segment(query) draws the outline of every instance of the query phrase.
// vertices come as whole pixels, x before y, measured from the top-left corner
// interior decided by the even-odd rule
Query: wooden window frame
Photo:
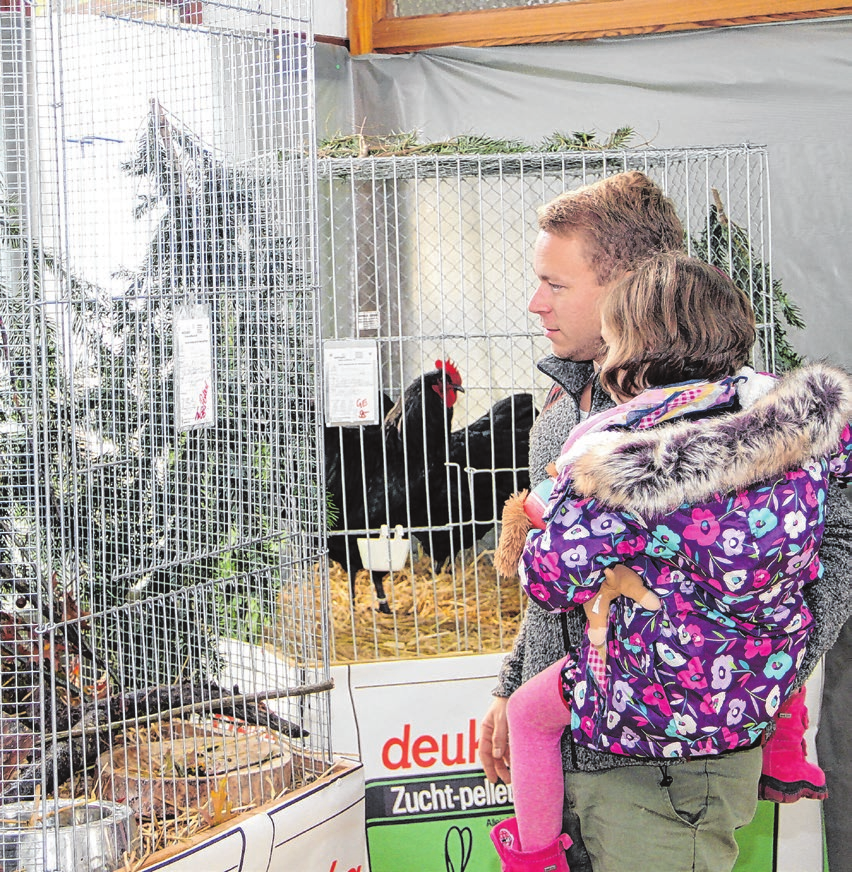
[[[852,7],[824,3],[815,7],[814,0],[688,0],[679,3],[668,0],[576,0],[556,5],[451,13],[396,18],[391,14],[392,0],[346,0],[350,51],[354,55],[373,52],[400,53],[448,45],[482,46],[593,39],[601,37],[718,27],[838,16],[852,14]]]

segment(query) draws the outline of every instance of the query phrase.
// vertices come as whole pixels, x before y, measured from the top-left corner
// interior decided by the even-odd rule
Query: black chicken
[[[449,444],[449,464],[430,479],[428,507],[425,503],[412,506],[412,525],[432,528],[416,534],[425,552],[431,556],[436,567],[441,568],[446,561],[484,536],[500,518],[505,501],[512,493],[529,486],[528,464],[529,434],[535,415],[532,395],[521,393],[501,399],[486,413],[467,427],[451,433]]]
[[[356,540],[386,523],[390,527],[409,524],[408,504],[412,510],[426,502],[427,483],[444,474],[447,446],[455,401],[463,389],[460,375],[453,362],[438,360],[434,370],[419,377],[407,387],[399,401],[388,409],[383,424],[356,428],[325,428],[325,447],[326,487],[339,514],[338,528],[352,531],[366,531],[343,534],[330,533],[328,543],[329,555],[347,570],[353,589],[356,572],[363,567]],[[372,572],[372,578],[381,612],[390,613],[383,587],[383,572]]]

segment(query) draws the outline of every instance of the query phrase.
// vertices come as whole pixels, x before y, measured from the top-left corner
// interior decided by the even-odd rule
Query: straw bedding
[[[332,562],[329,575],[331,606],[331,649],[334,662],[344,662],[471,653],[481,654],[504,651],[510,647],[519,626],[522,608],[522,594],[517,579],[499,576],[492,563],[493,551],[482,551],[477,555],[467,552],[440,570],[434,568],[430,559],[421,552],[414,561],[385,579],[385,587],[392,613],[388,616],[377,611],[369,574],[362,570],[356,578],[354,599],[351,595],[348,576],[338,564]]]

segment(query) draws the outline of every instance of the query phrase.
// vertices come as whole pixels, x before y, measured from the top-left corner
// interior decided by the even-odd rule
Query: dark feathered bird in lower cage
[[[536,414],[532,396],[524,392],[500,399],[484,414],[465,428],[451,432],[447,465],[430,482],[428,506],[425,502],[412,507],[412,526],[430,528],[416,534],[425,552],[430,555],[436,568],[440,569],[445,562],[484,537],[499,521],[505,500],[513,493],[529,486],[528,462],[529,434]]]
[[[337,529],[360,532],[329,533],[329,555],[347,570],[354,591],[354,578],[363,565],[356,540],[383,525],[409,527],[409,515],[426,502],[427,489],[438,473],[443,474],[448,453],[453,411],[459,392],[463,392],[462,379],[453,361],[437,360],[435,369],[418,377],[408,385],[398,402],[388,409],[382,424],[353,428],[326,428],[324,452],[327,488],[338,513]],[[383,583],[384,571],[373,571],[371,576],[381,612],[390,613]]]

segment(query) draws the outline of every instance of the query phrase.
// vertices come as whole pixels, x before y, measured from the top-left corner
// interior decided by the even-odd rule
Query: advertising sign
[[[511,787],[488,783],[478,761],[478,721],[488,706],[502,655],[488,655],[355,665],[333,669],[336,689],[332,702],[334,714],[334,748],[342,755],[357,745],[365,768],[367,840],[371,872],[397,872],[416,869],[420,872],[499,872],[500,864],[489,837],[491,826],[513,813]],[[348,700],[354,711],[348,721],[340,715]]]

